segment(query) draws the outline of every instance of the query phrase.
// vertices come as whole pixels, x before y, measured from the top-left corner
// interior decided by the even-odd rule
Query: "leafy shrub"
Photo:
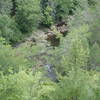
[[[87,4],[83,5],[84,9],[81,10],[79,9],[78,8],[74,16],[72,17],[71,18],[69,25],[70,26],[70,30],[72,30],[73,27],[78,29],[78,28],[84,24],[87,24],[89,27],[88,31],[92,33],[88,36],[87,40],[88,38],[88,42],[90,47],[90,54],[91,54],[90,56],[89,69],[95,69],[97,68],[98,70],[99,66],[99,52],[100,40],[99,42],[100,38],[100,27],[99,29],[100,20],[99,22],[100,18],[99,16],[100,16],[99,10],[100,8],[100,1],[96,0],[94,2],[96,3],[94,4],[93,2],[93,5],[89,5],[88,2],[84,2]],[[89,0],[89,2],[93,1],[93,0]]]
[[[0,87],[1,85],[0,90],[0,96],[1,100],[9,100],[7,99],[12,100],[28,100],[30,99],[33,100],[31,99],[33,94],[32,95],[33,91],[30,89],[32,89],[35,84],[34,84],[36,80],[34,80],[35,78],[30,74],[28,74],[24,71],[20,71],[20,72],[15,74],[6,76],[2,75],[0,75]]]
[[[17,55],[17,51],[16,53],[15,51],[11,46],[6,43],[4,39],[0,38],[0,58],[3,58],[1,59],[0,60],[0,71],[1,71],[5,74],[9,74],[11,70],[13,74],[13,72],[18,72],[20,68],[21,70],[24,66],[24,68],[28,67],[28,62],[27,61],[22,55],[18,54]]]
[[[85,33],[86,35],[88,34],[88,30],[86,30],[84,26],[82,28],[81,26],[78,30],[76,29],[70,33],[69,34],[64,43],[67,43],[68,44],[65,49],[66,49],[66,53],[63,58],[62,66],[63,66],[65,62],[65,67],[69,66],[68,67],[69,69],[71,68],[73,69],[76,65],[76,68],[81,68],[81,67],[85,68],[84,67],[86,68],[88,64],[89,58],[89,47],[88,42],[86,38]],[[82,34],[83,33],[85,34]]]
[[[1,74],[0,75],[0,98],[3,100],[9,100],[7,99],[14,100],[45,100],[43,96],[44,94],[44,96],[49,94],[49,92],[54,91],[54,86],[57,86],[53,84],[55,83],[48,81],[50,82],[45,81],[45,80],[42,76],[41,72],[38,72],[33,76],[32,72],[27,73],[24,71],[19,71],[18,73],[11,75],[5,76]]]
[[[61,0],[63,1],[59,0],[55,0],[56,4],[57,2],[56,6],[57,4],[56,9],[56,19],[58,19],[58,21],[64,19],[65,21],[66,17],[68,17],[69,13],[73,13],[72,9],[73,11],[75,6],[73,0]],[[75,1],[76,1],[77,0],[75,0]]]
[[[12,6],[12,0],[0,0],[0,14],[5,14],[10,15]]]
[[[69,76],[68,77],[64,77],[60,83],[58,84],[58,88],[56,88],[56,89],[52,94],[51,92],[51,96],[54,96],[52,97],[51,97],[47,100],[75,100],[73,99],[82,100],[90,100],[88,99],[95,100],[99,100],[100,96],[100,89],[99,85],[100,79],[99,80],[100,74],[95,73],[91,73],[91,74],[90,76],[89,72],[84,71],[80,70],[76,71],[75,69],[75,71],[71,71]]]
[[[21,38],[21,32],[17,29],[16,25],[17,26],[14,20],[9,17],[6,15],[0,15],[0,36],[4,37],[8,43],[12,43],[12,44],[19,41]]]
[[[58,84],[52,82],[42,77],[42,76],[41,72],[38,72],[33,76],[31,72],[27,73],[25,71],[21,71],[15,74],[11,75],[5,76],[2,74],[0,74],[0,98],[3,100],[9,100],[7,99],[14,100],[48,100],[67,100],[65,99],[69,100],[73,99],[82,100],[90,100],[88,99],[95,100],[99,100],[100,96],[100,89],[99,85],[100,81],[100,74],[96,72],[91,72],[91,75],[90,72],[84,71],[80,69],[76,70],[71,70],[67,77],[62,77],[62,78]]]
[[[53,7],[54,5],[53,6],[54,1],[50,0],[52,1],[48,0],[41,0],[40,4],[41,10],[43,16],[42,17],[41,23],[45,26],[49,27],[53,24],[54,20],[54,15],[53,17],[54,13],[53,14],[54,10],[53,8],[55,7]]]
[[[38,24],[41,17],[39,3],[40,5],[39,0],[27,0],[29,1],[25,0],[19,0],[15,2],[17,3],[17,5],[15,19],[18,24],[18,28],[20,29],[22,33],[32,32],[33,29],[36,28],[36,27]]]
[[[87,0],[84,1],[82,0],[82,2],[79,0],[41,0],[41,8],[43,16],[43,21],[42,22],[47,25],[50,26],[52,25],[52,21],[54,23],[56,23],[63,20],[67,20],[69,15],[73,15],[75,10],[77,9],[75,8],[81,8],[81,6],[84,7],[82,6],[86,3],[83,3]]]
[[[81,26],[84,24],[88,24],[89,28],[90,33],[91,31],[91,36],[89,38],[91,44],[95,43],[96,41],[99,45],[99,36],[100,38],[99,30],[100,30],[99,26],[100,22],[99,23],[100,17],[99,18],[100,14],[99,12],[100,6],[100,1],[96,0],[95,0],[96,4],[95,5],[91,7],[91,5],[90,7],[86,1],[86,4],[82,6],[85,8],[81,10],[79,9],[77,9],[76,13],[74,15],[71,19],[69,25],[71,24],[70,28],[76,27],[77,29],[80,25]]]
[[[67,20],[68,18],[68,16],[73,15],[76,13],[76,9],[82,9],[86,8],[84,7],[86,4],[87,2],[88,4],[87,0],[55,0],[56,5],[55,9],[56,9],[55,17],[56,21],[65,20],[69,21]]]
[[[44,12],[43,21],[43,23],[42,21],[43,25],[44,25],[48,27],[50,27],[53,23],[53,19],[51,15],[52,11],[52,8],[48,6],[48,8],[47,6]]]

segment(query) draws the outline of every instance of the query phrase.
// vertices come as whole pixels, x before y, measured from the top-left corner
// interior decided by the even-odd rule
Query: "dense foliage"
[[[18,28],[20,29],[22,33],[32,32],[33,29],[37,26],[39,22],[37,21],[39,21],[41,17],[40,18],[41,14],[40,13],[39,0],[27,0],[29,1],[25,0],[20,0],[16,1],[17,5],[16,4],[17,8],[16,6],[16,12],[15,19],[18,24]]]
[[[100,100],[100,10],[100,0],[0,0],[0,100]],[[66,35],[64,36],[63,27],[67,29]],[[29,37],[28,39],[25,37]]]
[[[12,4],[11,0],[7,0],[3,1],[5,0],[0,0],[0,14],[5,14],[9,15],[10,13],[11,7],[12,9]]]
[[[4,37],[5,38],[7,42],[12,43],[14,43],[20,40],[22,35],[21,36],[21,32],[18,30],[17,25],[14,20],[9,17],[10,16],[4,15],[0,15],[0,23],[1,21],[0,26],[0,36]]]

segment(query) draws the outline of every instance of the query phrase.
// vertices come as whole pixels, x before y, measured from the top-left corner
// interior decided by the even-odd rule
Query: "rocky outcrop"
[[[58,39],[57,35],[62,34],[63,38],[64,37],[66,36],[68,32],[67,25],[63,22],[61,23],[60,23],[56,25],[55,24],[56,32],[54,30],[50,29],[46,32],[45,33],[47,36],[46,40],[50,42],[51,46],[55,46],[53,47],[58,46],[60,45],[60,36]]]

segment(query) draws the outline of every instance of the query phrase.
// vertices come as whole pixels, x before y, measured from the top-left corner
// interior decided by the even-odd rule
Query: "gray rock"
[[[59,82],[57,78],[57,76],[53,68],[53,65],[49,64],[47,64],[46,63],[45,68],[47,72],[47,75],[45,75],[51,79],[51,80],[55,82]]]

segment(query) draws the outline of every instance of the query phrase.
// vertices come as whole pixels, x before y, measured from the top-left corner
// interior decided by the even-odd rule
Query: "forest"
[[[0,100],[100,100],[100,0],[0,0]]]

